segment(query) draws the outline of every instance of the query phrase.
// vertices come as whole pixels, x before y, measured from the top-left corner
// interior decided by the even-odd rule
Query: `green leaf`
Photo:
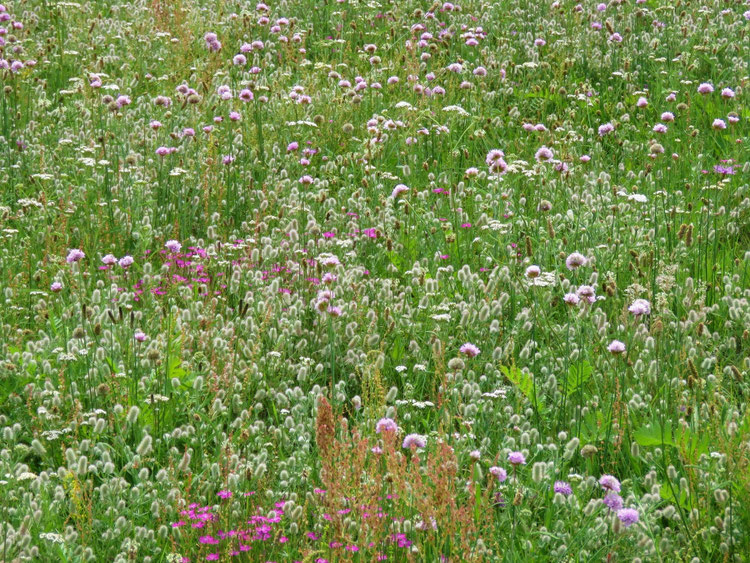
[[[534,407],[539,411],[543,410],[543,404],[536,396],[534,389],[534,382],[532,374],[523,372],[514,365],[510,366],[510,368],[505,366],[500,366],[500,370],[506,377],[512,383],[520,390],[523,395],[527,397]]]
[[[672,422],[668,421],[663,427],[657,422],[652,422],[640,428],[634,432],[634,438],[639,445],[644,447],[657,446],[669,446],[677,448],[684,457],[692,462],[696,462],[700,455],[708,453],[709,437],[705,432],[701,437],[688,428],[678,427],[673,428]]]
[[[568,397],[572,395],[579,390],[582,386],[591,376],[593,372],[593,367],[585,360],[569,367],[566,386],[561,387],[561,391]]]

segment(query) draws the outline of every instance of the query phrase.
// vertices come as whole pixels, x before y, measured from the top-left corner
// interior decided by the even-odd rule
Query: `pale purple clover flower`
[[[56,281],[51,284],[50,289],[53,293],[56,293],[61,291],[63,287],[62,283],[58,281]]]
[[[654,125],[653,130],[654,132],[662,134],[666,133],[668,129],[667,126],[661,123],[657,123],[659,124]]]
[[[402,184],[397,184],[394,188],[391,195],[395,200],[401,194],[409,191],[409,189],[406,185]]]
[[[80,249],[71,249],[67,255],[66,260],[68,263],[72,263],[77,262],[84,258],[85,258],[85,253]]]
[[[642,299],[637,299],[628,307],[628,311],[637,317],[643,315],[649,315],[651,312],[651,307],[649,301]]]
[[[481,454],[480,450],[472,450],[469,454],[470,458],[475,461],[477,461],[481,458]]]
[[[577,252],[572,252],[566,259],[566,267],[571,271],[586,265],[588,261],[586,257],[581,254]]]
[[[614,492],[610,492],[605,495],[602,501],[604,504],[610,508],[610,510],[615,512],[620,510],[623,506],[623,499],[618,493]]]
[[[143,342],[145,341],[147,337],[145,333],[144,333],[140,330],[136,330],[134,333],[134,339],[138,342]]]
[[[171,252],[176,253],[180,252],[180,251],[182,247],[181,243],[176,240],[169,240],[165,243],[165,247]]]
[[[712,128],[715,130],[725,130],[727,127],[726,123],[724,120],[717,118],[712,123]]]
[[[123,257],[118,261],[119,266],[123,268],[127,268],[131,266],[134,262],[133,256],[127,255]]]
[[[541,268],[537,265],[532,265],[528,267],[527,268],[525,272],[525,276],[530,279],[534,279],[540,276],[541,272]]]
[[[598,131],[599,136],[602,137],[613,132],[615,128],[612,124],[608,122],[599,126]]]
[[[567,496],[568,495],[572,494],[572,489],[569,483],[562,481],[556,481],[553,486],[554,493],[559,493]]]
[[[498,149],[491,149],[487,155],[485,161],[491,172],[501,174],[505,172],[507,168],[507,163],[503,160],[504,152]]]
[[[552,150],[545,146],[541,146],[535,153],[535,157],[538,162],[544,162],[550,160],[555,156]]]
[[[508,454],[508,462],[515,466],[523,464],[526,464],[526,460],[524,454],[519,451],[515,451]]]
[[[507,478],[507,472],[504,468],[497,466],[492,466],[489,470],[490,474],[497,478],[500,483],[504,482]]]
[[[610,491],[616,492],[620,492],[621,488],[619,480],[615,477],[609,474],[605,474],[600,477],[599,482],[600,486],[604,489]]]
[[[708,83],[701,83],[698,87],[697,92],[700,94],[705,95],[710,94],[714,92],[714,88],[712,84]]]
[[[244,102],[249,102],[253,100],[254,99],[254,95],[252,91],[248,89],[242,89],[237,97]]]
[[[398,432],[398,425],[393,419],[389,418],[381,418],[376,424],[375,429],[376,433],[389,432]]]
[[[735,97],[735,92],[730,88],[725,88],[721,90],[721,95],[723,98],[730,99]]]
[[[639,514],[637,510],[632,508],[624,508],[617,511],[617,516],[624,526],[626,528],[639,521]]]
[[[615,355],[623,354],[626,350],[626,345],[622,342],[618,340],[613,340],[608,346],[608,351]]]
[[[414,433],[405,436],[402,446],[404,449],[423,448],[426,446],[426,442],[425,438],[421,435]]]
[[[577,290],[578,297],[584,299],[590,303],[594,303],[596,301],[596,297],[595,290],[592,286],[588,285],[581,285]]]
[[[480,349],[475,345],[467,342],[467,343],[463,344],[459,349],[460,352],[471,358],[476,357],[480,353]]]
[[[648,106],[648,100],[644,97],[639,97],[639,98],[636,103],[637,108],[644,108]]]
[[[579,296],[575,293],[568,293],[564,295],[563,300],[565,303],[571,306],[575,306],[579,304],[580,300]]]
[[[103,263],[108,266],[113,265],[117,262],[117,258],[112,254],[108,254],[101,258],[102,263]]]
[[[674,113],[666,111],[668,112],[663,112],[660,117],[662,121],[667,122],[673,122],[675,119]]]

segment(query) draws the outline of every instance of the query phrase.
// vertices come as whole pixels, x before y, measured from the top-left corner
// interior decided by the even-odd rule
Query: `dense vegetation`
[[[289,0],[265,3],[193,0],[80,1],[17,0],[0,7],[0,290],[0,561],[9,561],[686,561],[745,561],[750,547],[750,192],[748,80],[750,4],[736,0],[482,1]]]

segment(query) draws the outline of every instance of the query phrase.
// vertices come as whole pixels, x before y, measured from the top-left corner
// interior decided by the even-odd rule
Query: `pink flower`
[[[424,437],[418,434],[409,434],[404,438],[402,446],[404,449],[423,448],[426,446],[426,441]]]
[[[572,252],[566,259],[566,267],[571,271],[576,269],[587,264],[587,258],[581,254],[577,252]]]
[[[709,83],[701,83],[696,91],[700,94],[705,95],[713,93],[714,89],[713,85]]]
[[[398,426],[395,421],[390,418],[382,418],[377,422],[375,427],[376,433],[389,432],[398,432]]]
[[[490,474],[497,478],[500,483],[504,482],[507,478],[507,471],[503,468],[496,466],[494,466],[489,469]]]
[[[181,244],[176,240],[169,240],[165,243],[165,247],[171,252],[176,253],[180,252],[181,248]]]
[[[618,340],[613,340],[608,346],[608,351],[611,353],[616,355],[624,353],[626,349],[626,347],[624,343]]]
[[[632,313],[636,317],[643,315],[649,315],[651,312],[651,307],[649,301],[642,299],[637,299],[628,307],[628,311]]]
[[[67,255],[66,260],[68,263],[72,263],[77,262],[84,258],[85,258],[85,254],[82,250],[78,249],[71,249]]]
[[[547,146],[543,146],[536,151],[535,157],[538,162],[542,162],[547,161],[554,157],[553,151],[546,147]]]
[[[467,343],[463,344],[459,349],[460,352],[471,358],[476,357],[480,353],[480,349],[475,345],[467,342]]]
[[[609,474],[605,474],[600,477],[599,482],[600,486],[607,491],[620,492],[621,488],[619,480],[613,476]]]
[[[400,194],[405,193],[409,191],[409,189],[406,185],[402,184],[397,184],[399,185],[396,185],[391,194],[394,199],[396,199]]]
[[[624,526],[626,528],[639,521],[639,514],[637,510],[632,508],[624,508],[617,511],[617,516]]]
[[[526,459],[522,452],[517,451],[508,453],[508,462],[515,466],[523,464],[526,464]]]

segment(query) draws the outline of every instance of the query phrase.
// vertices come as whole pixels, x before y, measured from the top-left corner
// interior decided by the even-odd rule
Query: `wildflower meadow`
[[[453,2],[414,0],[8,0],[0,12],[0,562],[245,562],[750,562],[750,0],[457,0]]]

